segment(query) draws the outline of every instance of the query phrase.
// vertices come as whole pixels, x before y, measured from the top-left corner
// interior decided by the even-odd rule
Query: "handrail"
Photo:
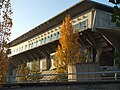
[[[52,82],[50,81],[55,82],[53,81],[57,82],[56,81],[58,82],[61,81],[59,82],[64,81],[73,81],[71,80],[76,81],[82,80],[80,81],[87,80],[98,80],[96,79],[103,80],[119,80],[120,78],[120,71],[102,71],[100,72],[85,72],[71,73],[57,74],[40,74],[26,75],[7,75],[6,78],[6,82],[4,83],[17,83],[21,82],[20,83],[24,82],[28,83],[31,82],[35,82],[35,81],[39,82],[37,81],[42,82]],[[19,81],[19,79],[17,82],[16,78],[25,77],[23,78],[34,77],[38,77],[38,76],[42,78],[40,79],[33,80]],[[68,77],[72,75],[84,76],[83,77],[85,78],[81,78],[79,77],[74,79],[73,77],[73,79],[65,78],[64,80],[63,76],[68,76]],[[55,77],[53,76],[59,77],[59,80],[51,80],[51,77]],[[47,79],[41,79],[45,77]]]

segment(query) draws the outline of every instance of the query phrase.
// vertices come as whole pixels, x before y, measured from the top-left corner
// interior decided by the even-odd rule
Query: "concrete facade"
[[[82,74],[78,74],[76,73],[80,73],[84,72],[82,73],[87,72],[99,72],[100,70],[100,69],[99,65],[100,67],[99,63],[78,63],[80,64],[72,65],[68,65],[68,73],[75,73],[77,74],[69,75],[68,76],[68,80],[71,81],[83,81],[81,80],[85,81],[85,79],[90,78],[94,78],[95,80],[95,78],[99,79],[100,77],[100,75],[94,74],[89,75],[91,74],[84,74],[80,75]]]
[[[116,39],[119,40],[119,38],[116,38],[112,40],[111,40],[107,38],[111,36],[100,32],[102,31],[103,33],[107,29],[115,31],[114,29],[116,28],[115,24],[111,22],[111,15],[113,12],[113,8],[96,2],[89,0],[84,0],[80,2],[61,13],[47,21],[34,28],[28,32],[17,38],[11,42],[10,41],[10,45],[11,53],[9,54],[10,60],[10,70],[16,69],[20,64],[31,62],[35,60],[35,61],[39,61],[39,66],[40,70],[49,70],[52,65],[54,64],[51,64],[50,54],[55,52],[59,43],[60,35],[59,31],[60,31],[61,26],[62,22],[67,14],[70,14],[71,16],[71,23],[73,24],[73,28],[74,30],[78,29],[79,31],[79,41],[78,39],[81,48],[79,49],[86,49],[89,51],[88,55],[88,59],[90,59],[94,62],[97,62],[101,64],[99,65],[108,65],[112,66],[114,62],[114,56],[115,49],[119,43],[120,42],[114,44],[113,41],[114,43]],[[113,37],[115,37],[116,35],[116,33],[115,33]],[[118,33],[117,36],[119,36],[120,36]]]

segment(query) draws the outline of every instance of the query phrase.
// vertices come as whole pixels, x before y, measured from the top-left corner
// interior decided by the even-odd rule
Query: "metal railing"
[[[80,82],[84,81],[99,80],[103,80],[101,81],[106,80],[104,81],[109,80],[120,80],[120,71],[104,71],[100,72],[83,72],[75,73],[55,74],[41,74],[25,75],[10,75],[6,76],[6,80],[5,83],[34,83],[49,82],[64,82],[68,81],[66,82],[73,81]]]

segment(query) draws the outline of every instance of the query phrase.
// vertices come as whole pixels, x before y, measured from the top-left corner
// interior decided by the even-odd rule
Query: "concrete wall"
[[[115,23],[112,23],[111,21],[111,17],[112,13],[111,15],[110,13],[99,10],[96,10],[96,16],[95,23],[95,27],[104,28],[115,28],[116,27]]]
[[[99,63],[79,63],[81,64],[72,65],[68,65],[68,73],[75,73],[88,72],[99,72],[100,68],[99,70]],[[69,82],[70,81],[77,81],[75,80],[79,81],[84,80],[86,78],[99,78],[99,75],[91,74],[93,75],[87,74],[77,74],[79,75],[73,74],[75,75],[68,75]]]

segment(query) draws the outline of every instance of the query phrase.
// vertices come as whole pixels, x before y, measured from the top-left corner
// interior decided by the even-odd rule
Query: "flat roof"
[[[94,8],[108,12],[113,13],[113,8],[104,4],[99,3],[94,1],[88,0],[83,0],[77,3],[71,7],[67,9],[59,14],[55,16],[43,23],[37,26],[31,30],[27,32],[19,37],[15,39],[9,43],[10,46],[14,46],[31,38],[36,36],[37,35],[38,35],[44,32],[57,25],[61,24],[65,17],[65,16],[69,14],[71,17],[72,18],[77,15],[86,11],[87,10]]]

